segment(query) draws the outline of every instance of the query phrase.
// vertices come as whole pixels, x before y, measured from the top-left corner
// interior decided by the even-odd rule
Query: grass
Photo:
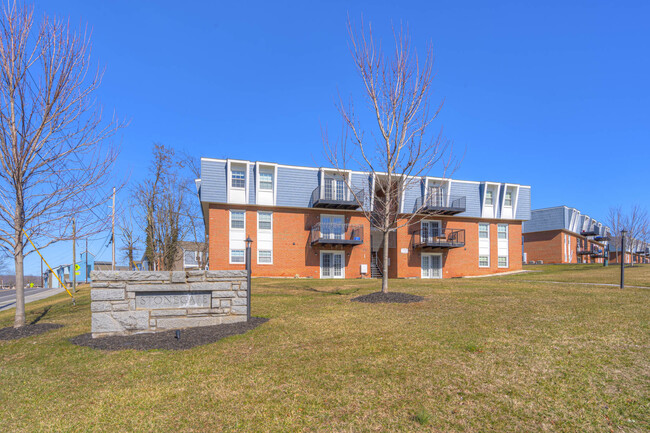
[[[524,266],[524,269],[532,271],[528,273],[512,275],[508,278],[519,280],[552,281],[615,284],[620,284],[620,264],[611,264],[605,268],[602,264],[579,264],[575,265],[532,265]],[[640,286],[650,287],[650,264],[635,264],[634,266],[626,265],[625,270],[625,285]]]
[[[254,280],[253,313],[272,319],[252,332],[186,351],[102,352],[69,344],[67,338],[90,331],[89,292],[82,290],[75,308],[62,295],[28,305],[30,319],[37,316],[47,306],[53,306],[41,321],[66,324],[64,328],[18,341],[0,342],[0,417],[3,431],[159,431],[163,432],[244,431],[376,431],[515,432],[526,431],[595,432],[611,431],[642,432],[650,430],[650,289],[618,290],[610,287],[529,283],[505,277],[431,281],[391,280],[391,289],[426,296],[426,301],[414,304],[368,304],[349,302],[352,297],[378,290],[378,281]],[[0,313],[0,326],[10,325],[12,311]],[[566,271],[543,270],[554,281]]]

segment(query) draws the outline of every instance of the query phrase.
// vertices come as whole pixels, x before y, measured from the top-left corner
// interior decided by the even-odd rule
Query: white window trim
[[[242,265],[246,265],[246,250],[245,248],[242,250],[237,249],[229,248],[229,264]],[[244,253],[244,260],[241,262],[233,262],[232,259],[232,251],[243,251]]]
[[[352,200],[350,199],[351,191],[351,180],[352,170],[336,170],[325,168],[320,168],[319,179],[320,197],[324,197],[324,190],[325,186],[324,182],[325,178],[325,175],[342,176],[344,183],[346,187],[345,196],[346,201]]]
[[[444,264],[443,262],[442,253],[422,253],[421,256],[420,260],[421,274],[421,279],[442,279],[443,277]],[[424,271],[422,267],[422,256],[439,256],[440,258],[440,265],[441,263],[440,272],[440,276],[438,277],[425,277],[424,275]]]
[[[500,193],[501,184],[496,182],[485,182],[484,184],[485,188],[482,200],[481,213],[482,218],[496,218],[497,214],[496,210],[497,208],[496,203]],[[492,214],[487,216],[485,215],[487,192],[491,187],[495,187],[497,188],[492,188],[493,192],[493,204],[491,205],[492,209]]]
[[[265,250],[267,249],[262,250],[258,249],[257,252],[257,264],[260,265],[273,265],[273,259],[274,257],[273,250]],[[261,262],[260,259],[260,254],[259,256],[260,251],[270,251],[271,253],[271,261],[269,262]]]
[[[490,240],[490,223],[485,223],[479,222],[478,225],[478,239],[485,239]],[[487,238],[481,238],[480,234],[481,232],[481,228],[480,230],[481,225],[487,225],[487,234],[488,234]]]
[[[479,254],[478,258],[478,262],[479,268],[490,268],[490,255],[481,255]],[[482,256],[486,256],[488,260],[487,259],[488,264],[486,265],[481,265],[481,263],[480,259]]]
[[[509,242],[509,224],[499,223],[497,225],[497,240],[508,240]],[[499,227],[505,227],[506,238],[504,239],[499,238]]]
[[[507,256],[498,256],[497,261],[498,268],[509,268],[509,257]],[[499,258],[505,258],[506,260],[506,266],[500,266],[498,262]]]
[[[244,204],[248,204],[250,197],[249,187],[250,183],[250,161],[240,160],[228,159],[226,164],[227,168],[226,190],[227,194],[227,202],[230,203],[231,201],[231,192],[233,189],[231,186],[232,164],[240,164],[245,166],[245,197]],[[241,190],[239,187],[234,190]]]
[[[340,250],[321,250],[319,257],[319,274],[320,272],[319,279],[345,279],[345,272],[346,268],[345,257],[345,252]],[[330,276],[324,278],[322,274],[322,257],[323,253],[327,253],[340,254],[342,257],[342,274],[340,277]]]
[[[233,230],[232,223],[232,214],[235,212],[239,213],[243,213],[244,217],[244,227],[242,228],[234,228],[234,230],[241,230],[246,231],[246,211],[241,209],[230,209],[229,212],[229,230]]]
[[[259,197],[260,189],[260,168],[266,168],[273,167],[273,187],[272,191],[273,195],[273,206],[275,206],[277,202],[277,194],[278,186],[277,188],[278,176],[277,177],[278,169],[278,163],[264,163],[256,162],[255,165],[256,180],[255,185],[255,192],[256,202],[258,201],[257,197]],[[263,191],[268,191],[267,189]]]
[[[257,239],[260,240],[260,232],[271,232],[272,239],[271,257],[271,262],[260,262],[259,257],[259,253],[260,249],[258,248],[255,250],[257,251],[256,255],[257,265],[273,265],[274,263],[273,233],[274,224],[273,217],[273,211],[257,211]],[[262,214],[271,214],[271,229],[260,229],[259,224],[260,220],[259,215]],[[264,251],[268,251],[265,248]]]

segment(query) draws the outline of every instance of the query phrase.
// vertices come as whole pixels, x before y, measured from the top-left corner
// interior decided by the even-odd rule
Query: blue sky
[[[323,165],[321,125],[336,134],[342,123],[333,103],[338,95],[358,95],[360,85],[347,48],[346,18],[371,20],[376,34],[386,45],[391,43],[391,23],[408,23],[414,45],[422,50],[428,40],[434,44],[437,73],[432,101],[446,100],[436,127],[442,127],[458,153],[467,152],[455,178],[532,184],[533,209],[566,203],[596,218],[605,218],[610,206],[640,204],[650,209],[650,195],[647,190],[650,161],[650,49],[650,2],[486,2],[482,1],[342,2],[222,2],[49,0],[36,2],[37,12],[69,17],[72,23],[87,23],[93,30],[93,56],[107,69],[98,97],[104,107],[131,121],[118,137],[122,150],[117,170],[137,182],[145,172],[152,142],[161,142],[199,156],[274,161],[288,164]],[[46,258],[53,264],[71,262],[70,244],[47,249]],[[90,243],[91,252],[101,251],[100,259],[110,260],[110,248],[102,248],[105,236],[101,235]],[[27,259],[26,273],[39,273],[39,260],[33,255]]]

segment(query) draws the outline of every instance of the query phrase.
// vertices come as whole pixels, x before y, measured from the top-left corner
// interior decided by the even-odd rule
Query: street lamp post
[[[246,259],[247,281],[247,321],[250,321],[251,317],[251,270],[252,266],[251,253],[251,245],[253,241],[250,236],[245,240],[246,244]]]
[[[624,287],[624,268],[626,251],[625,248],[625,238],[626,230],[622,230],[621,233],[621,260],[620,267],[621,265],[620,272],[620,288],[623,289]]]

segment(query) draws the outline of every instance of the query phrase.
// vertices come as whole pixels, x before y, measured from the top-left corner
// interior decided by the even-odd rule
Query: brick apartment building
[[[252,271],[254,276],[271,276],[327,278],[362,278],[380,275],[381,237],[371,227],[354,197],[362,198],[364,209],[372,210],[375,181],[369,173],[348,171],[340,175],[334,169],[292,166],[273,163],[201,158],[201,178],[196,180],[209,242],[209,269],[245,269],[245,238],[252,238]],[[530,217],[530,187],[516,184],[468,181],[425,177],[416,186],[401,192],[400,212],[405,217],[416,208],[426,207],[427,215],[399,230],[389,239],[389,278],[441,278],[498,273],[522,269],[521,238],[522,222]]]
[[[524,256],[528,263],[560,264],[583,263],[602,263],[606,255],[608,244],[609,229],[599,222],[575,209],[564,206],[558,206],[549,208],[533,210],[529,221],[523,222]]]
[[[625,263],[644,264],[650,263],[650,243],[636,239],[626,239],[626,244]],[[610,242],[609,255],[609,259],[610,263],[620,263],[621,257],[621,249],[620,242],[617,238],[614,242]]]

